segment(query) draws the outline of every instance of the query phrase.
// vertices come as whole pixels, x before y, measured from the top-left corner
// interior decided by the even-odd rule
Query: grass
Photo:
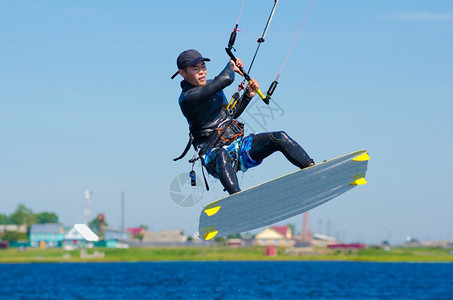
[[[60,248],[44,249],[27,248],[24,252],[14,248],[4,250],[0,248],[0,263],[25,263],[48,262],[143,262],[149,261],[153,262],[166,261],[271,261],[275,260],[286,261],[346,261],[369,262],[453,262],[453,255],[449,254],[450,250],[437,248],[395,248],[389,251],[371,248],[359,250],[337,250],[317,249],[315,253],[300,255],[292,255],[282,248],[278,248],[278,255],[274,257],[265,256],[265,247],[240,248],[236,249],[228,247],[145,247],[124,249],[104,248],[87,249],[88,254],[92,254],[96,251],[105,253],[103,258],[80,258],[80,250],[66,251]]]

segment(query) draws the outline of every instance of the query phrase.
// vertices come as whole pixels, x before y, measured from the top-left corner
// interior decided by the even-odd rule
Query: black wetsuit
[[[211,80],[204,86],[195,87],[184,80],[181,82],[182,92],[179,99],[179,104],[182,112],[188,121],[190,133],[194,136],[193,144],[195,148],[202,143],[206,143],[213,132],[215,132],[220,124],[229,118],[227,109],[228,103],[223,91],[224,88],[228,86],[234,81],[235,75],[232,62],[228,64],[218,76]],[[231,117],[234,119],[239,117],[249,103],[251,99],[244,93],[235,107]]]
[[[235,75],[233,63],[229,62],[223,71],[216,77],[204,86],[195,87],[184,80],[181,82],[182,92],[179,99],[179,104],[182,111],[188,122],[190,131],[194,138],[192,143],[196,150],[198,146],[204,146],[204,154],[208,151],[207,146],[218,148],[216,152],[216,169],[211,168],[207,170],[213,175],[218,178],[227,191],[231,194],[240,191],[235,169],[232,167],[233,160],[229,153],[222,147],[231,143],[228,139],[237,134],[239,129],[232,126],[221,132],[224,139],[215,138],[215,143],[212,143],[212,138],[218,131],[219,125],[223,124],[230,119],[238,118],[251,100],[245,93],[242,95],[230,116],[227,110],[228,102],[222,90],[231,84],[234,80]],[[300,145],[293,140],[283,131],[273,132],[255,134],[252,139],[250,155],[255,161],[260,161],[276,151],[282,152],[289,161],[300,168],[304,168],[310,165],[313,161],[307,154]]]

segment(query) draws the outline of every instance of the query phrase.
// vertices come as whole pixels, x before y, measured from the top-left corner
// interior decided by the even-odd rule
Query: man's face
[[[207,70],[206,66],[204,61],[203,61],[192,67],[189,66],[182,70],[180,70],[180,73],[187,82],[194,86],[203,86],[207,84],[206,80]]]

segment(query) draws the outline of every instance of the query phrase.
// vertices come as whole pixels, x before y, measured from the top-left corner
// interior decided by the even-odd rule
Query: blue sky
[[[2,140],[0,178],[0,213],[11,214],[20,202],[36,212],[51,211],[59,214],[61,222],[67,225],[84,221],[84,190],[92,189],[92,216],[103,211],[109,224],[120,226],[121,190],[126,194],[126,226],[148,225],[150,230],[181,228],[187,233],[196,233],[199,213],[203,205],[225,195],[219,184],[210,177],[211,191],[203,193],[201,201],[190,207],[180,207],[170,196],[171,184],[181,174],[189,173],[190,165],[184,161],[173,162],[172,158],[180,154],[187,142],[188,128],[177,104],[180,77],[172,81],[170,77],[176,70],[176,57],[183,49],[196,48],[212,60],[208,64],[208,76],[212,77],[222,70],[228,59],[224,50],[243,1],[197,1],[87,1],[69,2],[47,1],[0,1],[0,131]],[[316,232],[330,233],[347,241],[378,242],[385,239],[401,243],[408,235],[431,240],[453,238],[453,200],[450,192],[453,144],[453,3],[449,1],[325,1],[317,0],[283,71],[273,98],[272,111],[262,108],[259,98],[243,117],[250,131],[284,130],[300,143],[317,162],[361,149],[369,150],[371,158],[367,178],[369,183],[311,211],[311,228]],[[275,77],[312,1],[283,1],[279,3],[273,20],[251,73],[266,90]],[[237,54],[248,67],[274,1],[246,1],[239,27],[242,31],[236,41]],[[274,154],[259,167],[239,175],[242,187],[246,188],[293,171],[294,167],[279,154]],[[299,231],[302,222],[300,215],[281,224],[294,223]],[[235,92],[238,79],[225,91],[227,95]],[[269,116],[261,119],[256,116],[256,109]]]

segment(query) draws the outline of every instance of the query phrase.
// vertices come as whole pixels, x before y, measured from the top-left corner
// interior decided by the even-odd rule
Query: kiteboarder
[[[190,140],[183,154],[175,160],[183,158],[192,144],[196,152],[193,161],[200,158],[203,165],[211,175],[218,179],[229,194],[233,194],[240,191],[236,173],[239,169],[244,172],[249,168],[259,165],[262,160],[278,150],[293,164],[302,169],[314,165],[314,161],[310,158],[303,148],[283,131],[257,133],[244,136],[244,125],[237,120],[255,95],[260,86],[256,80],[251,79],[242,96],[235,96],[229,104],[222,90],[234,82],[235,73],[242,75],[243,62],[238,58],[234,61],[230,60],[220,74],[211,80],[207,80],[207,69],[206,64],[210,59],[202,56],[197,50],[191,49],[183,52],[178,56],[177,63],[178,71],[171,77],[173,78],[179,74],[185,79],[181,81],[182,92],[179,98],[180,108],[188,123],[190,132]]]

